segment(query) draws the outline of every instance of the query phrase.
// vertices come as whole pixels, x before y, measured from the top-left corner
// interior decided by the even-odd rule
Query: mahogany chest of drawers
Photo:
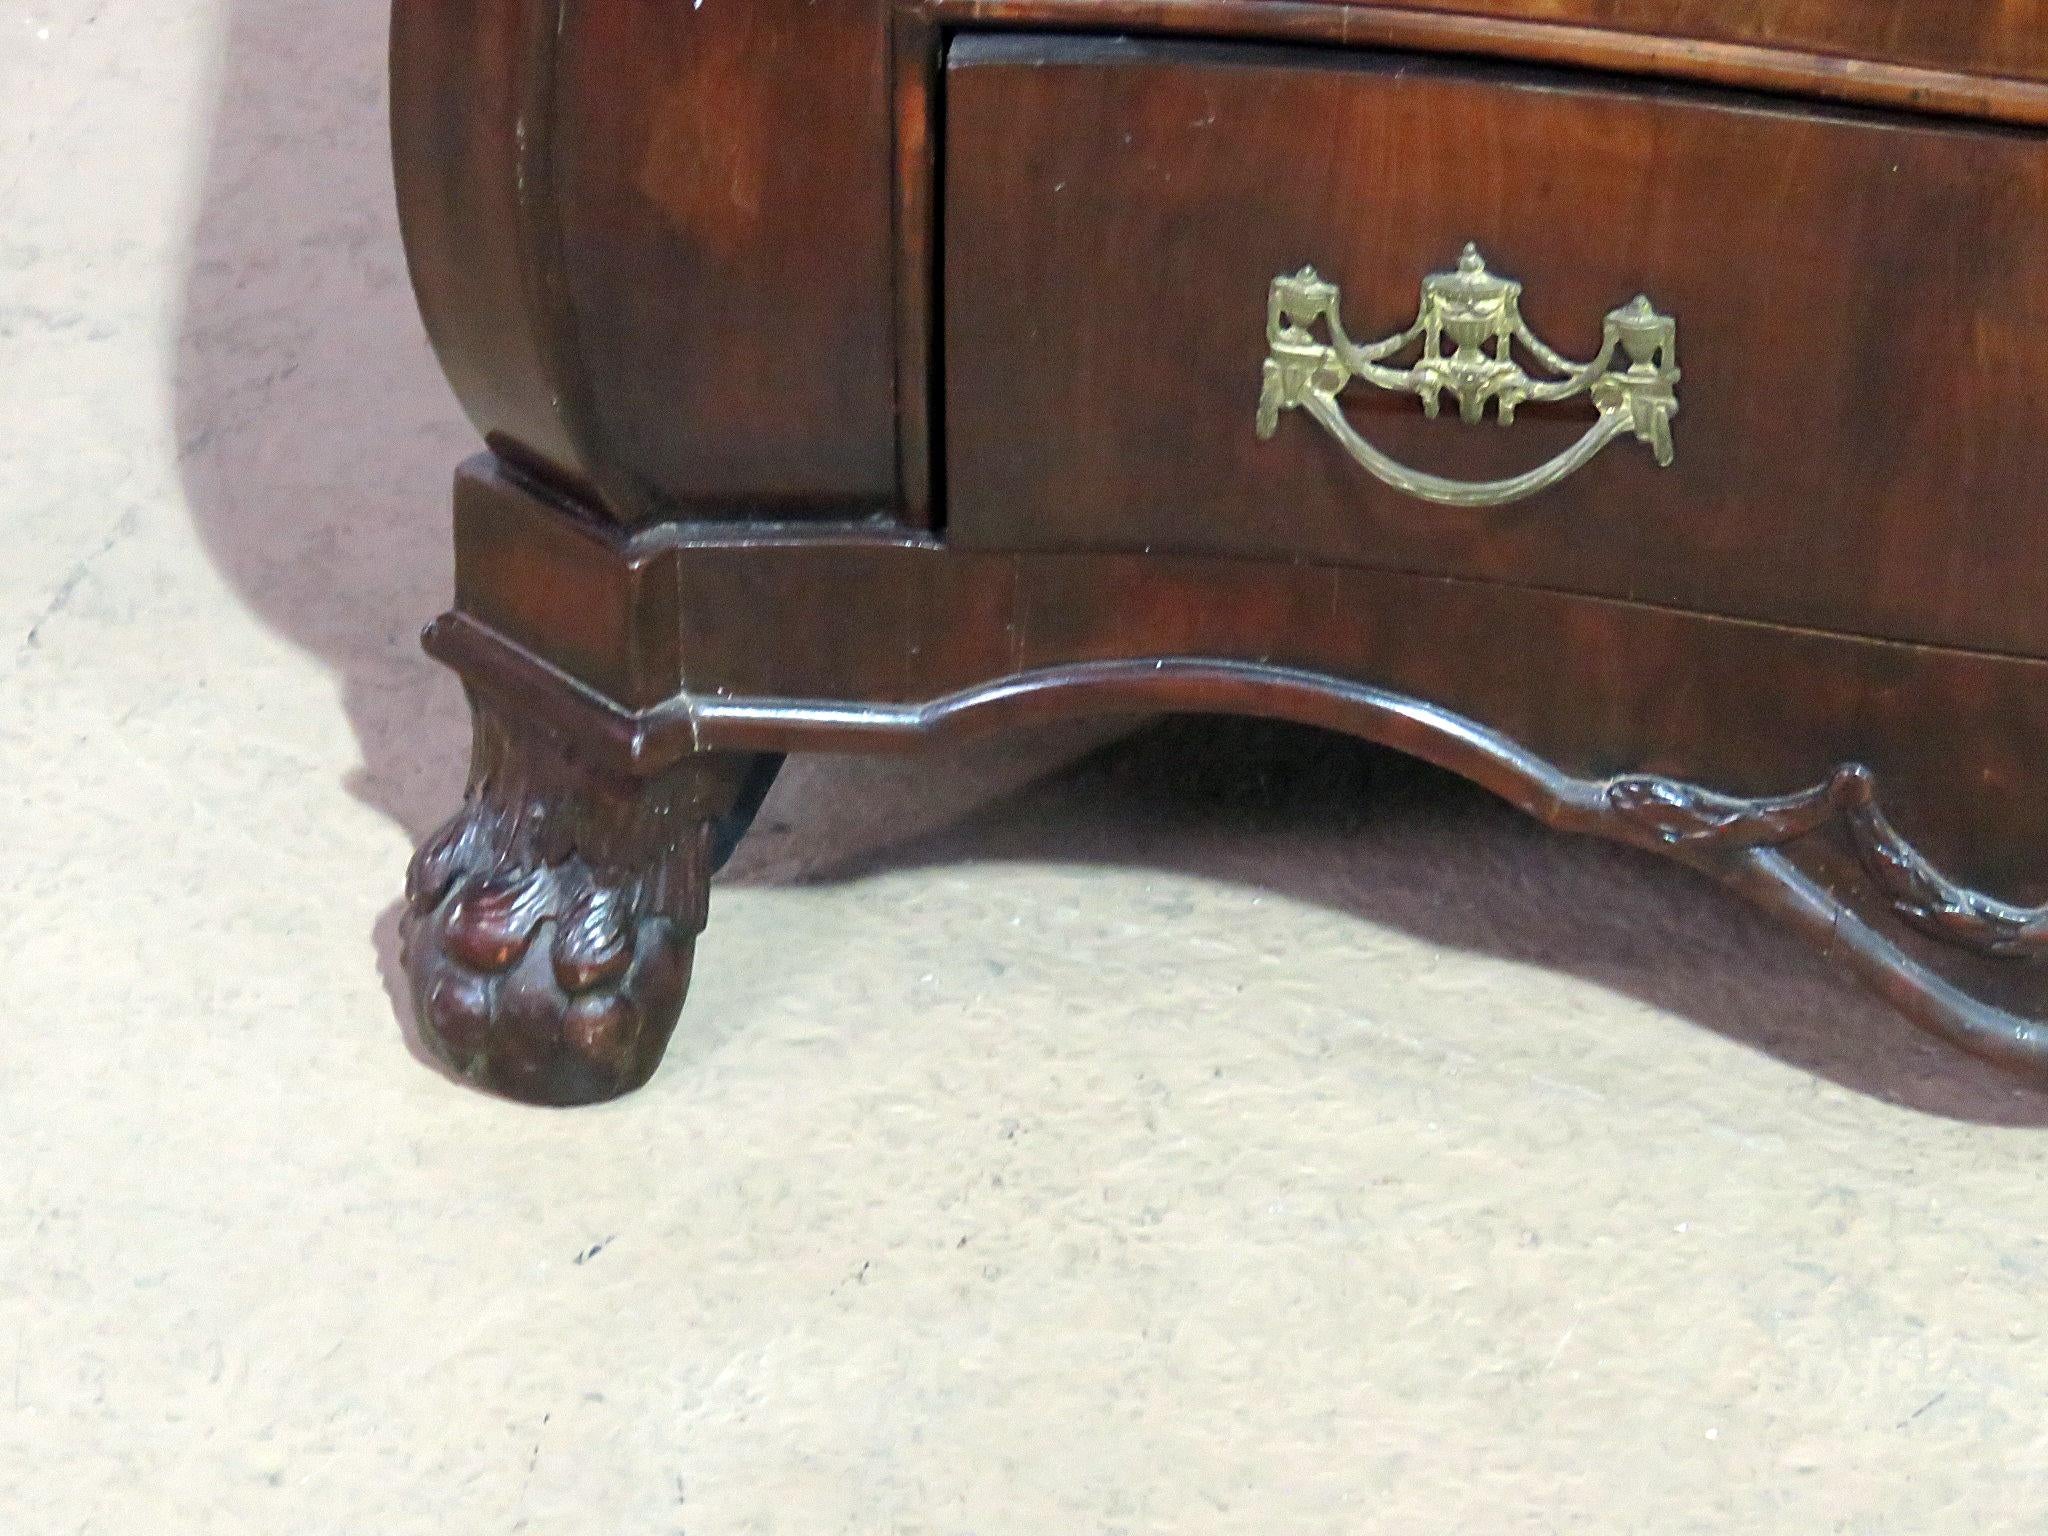
[[[1401,6],[1309,0],[397,0],[392,48],[402,223],[428,330],[487,447],[456,479],[457,596],[427,644],[465,679],[477,724],[468,802],[414,860],[404,938],[422,1029],[460,1071],[509,1095],[566,1104],[623,1093],[652,1073],[680,1012],[710,879],[787,751],[898,748],[1080,712],[1245,712],[1361,734],[1467,775],[1549,823],[1670,854],[1781,916],[1931,1030],[2020,1070],[2048,1061],[2048,0],[1409,0]]]

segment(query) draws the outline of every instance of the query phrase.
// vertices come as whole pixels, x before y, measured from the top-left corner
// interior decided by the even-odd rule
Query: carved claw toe
[[[563,1105],[599,1102],[633,1090],[651,1077],[675,1028],[687,991],[694,941],[670,916],[640,913],[629,892],[599,883],[587,867],[575,862],[472,883],[454,881],[437,897],[415,897],[402,924],[402,942],[422,1034],[439,1056],[464,1077],[522,1101]]]

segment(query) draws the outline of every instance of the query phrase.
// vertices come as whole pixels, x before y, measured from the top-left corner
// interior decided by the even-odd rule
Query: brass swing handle
[[[1578,363],[1561,356],[1534,335],[1519,314],[1520,283],[1491,274],[1475,247],[1467,245],[1456,271],[1425,278],[1417,320],[1406,331],[1364,346],[1352,342],[1341,324],[1339,288],[1309,269],[1273,280],[1268,307],[1268,350],[1257,420],[1259,438],[1271,439],[1283,409],[1304,408],[1376,479],[1417,498],[1449,506],[1498,506],[1518,501],[1565,480],[1625,432],[1650,445],[1660,467],[1674,462],[1671,419],[1678,412],[1676,323],[1641,296],[1606,316],[1602,348],[1591,362]],[[1589,393],[1599,418],[1571,448],[1531,471],[1507,479],[1479,482],[1448,479],[1399,464],[1361,437],[1343,413],[1338,399],[1354,378],[1386,390],[1419,395],[1426,415],[1434,419],[1446,392],[1457,401],[1463,421],[1477,424],[1491,401],[1505,427],[1523,403],[1560,401]],[[1535,379],[1512,355],[1517,341],[1555,378]],[[1408,369],[1387,362],[1419,341],[1423,355]],[[1320,321],[1328,340],[1316,338]]]

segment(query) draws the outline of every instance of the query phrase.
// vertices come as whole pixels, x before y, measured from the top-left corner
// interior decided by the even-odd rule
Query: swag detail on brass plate
[[[1605,316],[1601,349],[1589,363],[1567,359],[1536,336],[1519,313],[1522,284],[1491,272],[1476,247],[1468,244],[1456,270],[1424,278],[1417,318],[1406,330],[1367,345],[1353,342],[1342,323],[1340,289],[1309,267],[1271,283],[1267,320],[1268,347],[1256,426],[1261,439],[1273,438],[1282,410],[1303,409],[1365,469],[1388,486],[1429,502],[1466,507],[1508,505],[1555,485],[1581,469],[1611,442],[1627,433],[1649,445],[1659,465],[1669,467],[1676,458],[1670,419],[1678,412],[1676,322],[1641,295]],[[1491,403],[1502,426],[1512,426],[1519,406],[1590,396],[1599,417],[1573,446],[1533,471],[1498,481],[1464,481],[1441,477],[1398,463],[1363,438],[1345,417],[1339,398],[1353,381],[1419,397],[1426,415],[1435,419],[1446,394],[1457,403],[1462,420],[1478,424]],[[1517,343],[1556,378],[1537,379],[1513,355]],[[1422,354],[1410,368],[1392,367],[1389,361],[1419,342]]]

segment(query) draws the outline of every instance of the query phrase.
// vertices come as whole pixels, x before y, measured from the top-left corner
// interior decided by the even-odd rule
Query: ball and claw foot
[[[774,759],[696,758],[651,780],[617,780],[584,767],[557,740],[513,727],[478,705],[471,785],[464,808],[420,848],[409,869],[400,943],[422,1037],[437,1056],[462,1077],[519,1101],[552,1105],[589,1104],[617,1097],[645,1084],[662,1059],[688,990],[695,939],[705,924],[707,882],[765,796]]]

